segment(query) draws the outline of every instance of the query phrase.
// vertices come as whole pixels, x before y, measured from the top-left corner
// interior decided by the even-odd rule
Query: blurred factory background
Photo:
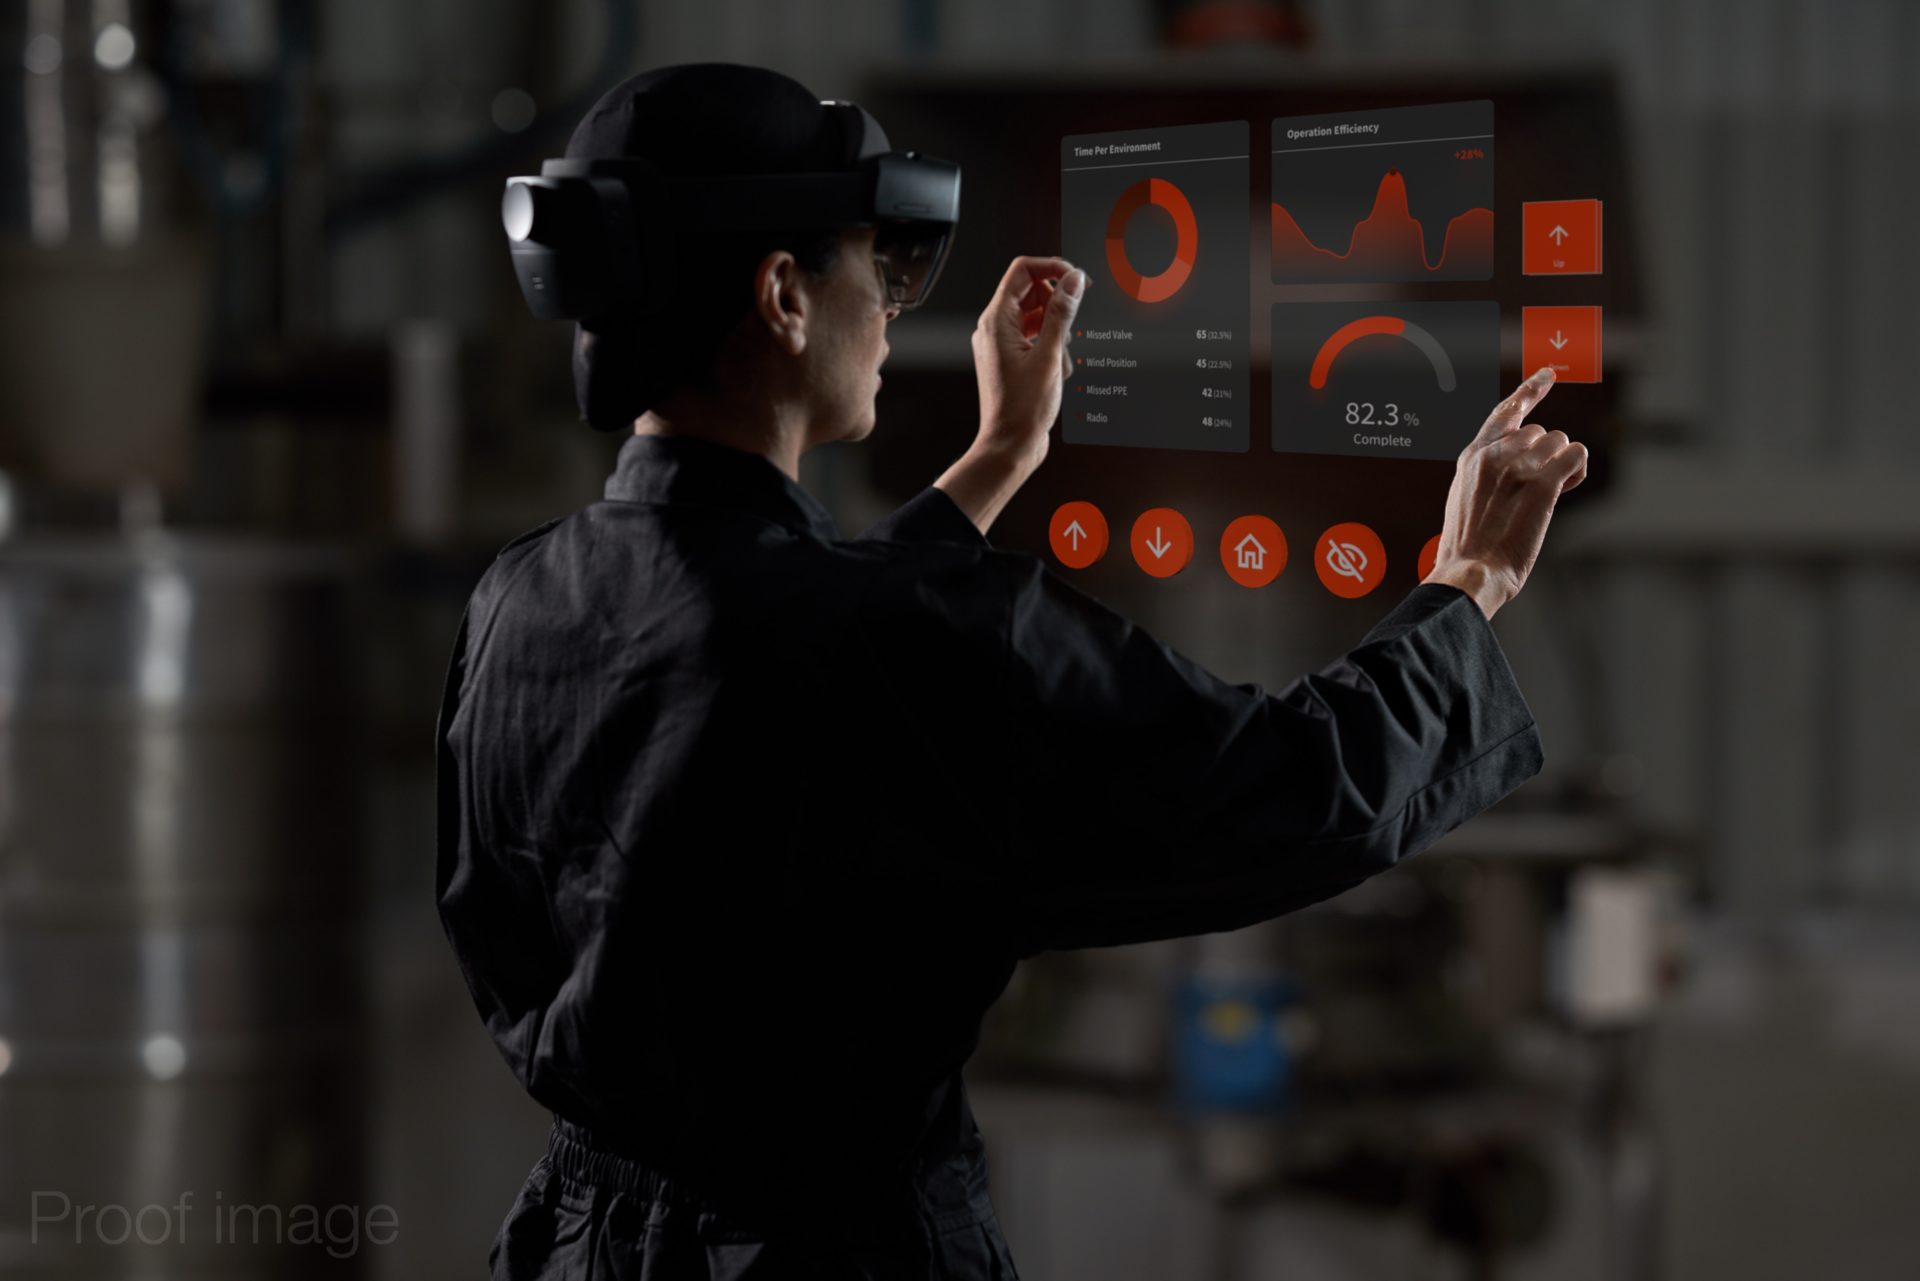
[[[598,91],[640,66],[710,58],[763,63],[875,109],[898,143],[961,160],[969,186],[958,251],[931,309],[897,324],[875,441],[810,457],[807,480],[850,530],[927,482],[973,431],[968,330],[1007,255],[1055,248],[1059,135],[1157,120],[1251,119],[1333,105],[1494,96],[1501,108],[1500,218],[1525,196],[1607,197],[1607,383],[1550,400],[1541,417],[1594,443],[1595,481],[1564,506],[1535,585],[1498,623],[1548,740],[1548,773],[1420,860],[1319,909],[1233,936],[1035,959],[995,1010],[970,1077],[1013,1252],[1032,1281],[1888,1279],[1920,1276],[1920,455],[1910,374],[1920,262],[1920,10],[1903,0],[1202,0],[7,0],[0,17],[0,1276],[470,1276],[544,1138],[547,1118],[517,1091],[471,1011],[432,910],[432,721],[447,652],[470,584],[508,537],[596,498],[618,442],[574,422],[564,328],[536,323],[520,304],[496,219],[500,180],[554,154]],[[1337,654],[1371,621],[1292,580],[1259,611],[1221,576],[1170,592],[1121,570],[1089,580],[1101,596],[1230,678],[1277,685]],[[171,1206],[191,1190],[196,1206],[353,1207],[307,1242],[249,1249],[99,1216],[101,1207]],[[1066,447],[995,530],[998,542],[1041,549],[1050,502],[1081,485],[1210,484],[1200,462],[1156,456],[1090,463]],[[1411,531],[1437,524],[1444,474],[1404,482]],[[1250,472],[1237,495],[1313,510],[1317,497]],[[391,1241],[366,1234],[373,1206],[398,1221]],[[1533,296],[1502,270],[1505,311]],[[1363,465],[1311,488],[1371,483]]]

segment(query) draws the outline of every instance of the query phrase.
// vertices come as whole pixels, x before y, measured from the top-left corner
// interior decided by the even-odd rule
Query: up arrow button
[[[1094,504],[1084,501],[1073,501],[1062,504],[1054,513],[1049,523],[1049,544],[1056,558],[1070,569],[1084,569],[1099,561],[1107,549],[1109,537],[1108,526],[1104,516]]]
[[[1596,198],[1522,203],[1522,270],[1525,275],[1594,275],[1602,272],[1602,202]]]

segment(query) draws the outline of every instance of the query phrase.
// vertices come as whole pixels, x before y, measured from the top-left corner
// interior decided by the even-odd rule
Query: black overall
[[[765,458],[694,440],[637,436],[624,444],[602,500],[503,549],[472,596],[455,650],[439,723],[438,907],[480,1013],[518,1080],[557,1117],[554,1138],[494,1243],[495,1277],[1012,1279],[1016,1275],[987,1198],[985,1158],[959,1073],[1018,959],[1049,949],[1111,945],[1242,927],[1332,896],[1425,847],[1540,769],[1536,727],[1489,626],[1469,597],[1448,586],[1419,586],[1344,659],[1277,692],[1223,682],[1061,581],[1034,557],[995,550],[940,490],[929,489],[859,540],[842,541],[825,511]]]

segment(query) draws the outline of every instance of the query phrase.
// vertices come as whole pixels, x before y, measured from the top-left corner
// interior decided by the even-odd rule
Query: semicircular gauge
[[[1312,364],[1309,381],[1314,390],[1324,389],[1334,363],[1347,346],[1363,338],[1373,336],[1394,336],[1402,338],[1424,353],[1432,365],[1439,389],[1444,392],[1453,392],[1457,382],[1453,364],[1445,349],[1429,331],[1398,316],[1379,314],[1359,318],[1340,327],[1321,344]]]

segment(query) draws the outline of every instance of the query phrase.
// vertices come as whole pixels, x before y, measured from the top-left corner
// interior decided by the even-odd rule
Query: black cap
[[[667,175],[678,177],[835,171],[856,168],[860,158],[859,111],[833,111],[801,83],[769,69],[709,62],[664,67],[633,76],[607,92],[581,120],[565,149],[567,159],[646,159]],[[650,406],[703,345],[714,341],[748,304],[744,290],[737,295],[692,296],[673,309],[674,323],[664,331],[618,321],[604,325],[576,325],[572,361],[576,398],[583,420],[602,430],[622,430]],[[867,145],[886,145],[874,121]]]
[[[815,94],[795,80],[769,69],[733,64],[711,63],[670,66],[636,75],[607,92],[585,116],[570,139],[565,155],[570,159],[644,158],[669,175],[686,176],[830,171],[851,168],[858,160],[860,139],[851,132],[847,113],[830,111]]]

